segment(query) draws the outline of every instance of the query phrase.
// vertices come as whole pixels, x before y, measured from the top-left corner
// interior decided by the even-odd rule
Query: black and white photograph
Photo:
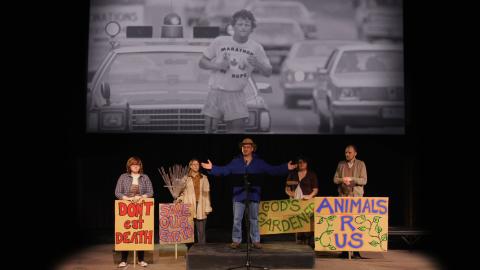
[[[91,0],[88,55],[87,130],[93,133],[162,133],[185,134],[191,133],[314,134],[405,134],[405,106],[403,52],[403,0],[235,0]],[[214,113],[205,108],[212,98],[209,93],[213,86],[217,91],[232,91],[225,85],[212,84],[211,76],[219,71],[200,68],[199,61],[216,38],[235,36],[231,15],[242,8],[251,11],[256,19],[249,38],[262,46],[272,70],[271,74],[264,75],[256,68],[244,74],[227,72],[225,76],[241,76],[243,81],[240,97],[235,98],[245,108],[220,108]],[[242,58],[229,54],[229,72],[242,67]],[[238,109],[242,112],[227,112]],[[253,57],[261,57],[255,52]]]

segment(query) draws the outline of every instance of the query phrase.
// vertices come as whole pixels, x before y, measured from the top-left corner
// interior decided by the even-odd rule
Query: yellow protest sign
[[[315,251],[374,251],[383,252],[387,251],[388,245],[388,197],[315,197]]]
[[[191,204],[187,204],[179,203],[175,204],[159,204],[159,222],[160,244],[190,243],[194,242],[194,233],[193,214],[193,210]]]
[[[119,251],[132,250],[154,250],[154,199],[151,198],[147,198],[135,203],[123,200],[115,200],[115,250]]]
[[[306,232],[313,231],[313,225],[311,222],[311,217],[313,217],[314,201],[313,199],[309,200],[285,199],[287,200],[283,200],[261,201],[259,205],[259,214],[258,218],[260,234],[263,235],[302,232]]]

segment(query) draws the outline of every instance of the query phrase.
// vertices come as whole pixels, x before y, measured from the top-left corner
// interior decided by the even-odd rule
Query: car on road
[[[312,100],[312,91],[316,83],[316,74],[318,66],[324,66],[334,49],[340,46],[354,44],[358,44],[362,43],[361,41],[349,40],[305,40],[297,42],[293,45],[281,67],[280,76],[280,85],[283,90],[284,98],[284,105],[288,108],[292,108],[296,106],[298,100]]]
[[[313,91],[313,112],[319,116],[319,131],[337,134],[345,133],[346,127],[404,127],[404,88],[403,49],[402,45],[384,44],[362,44],[360,45],[348,45],[340,47],[334,50],[327,63],[326,67],[320,67],[316,85]]]
[[[358,36],[359,39],[363,40],[372,41],[378,39],[389,39],[398,41],[403,39],[403,0],[355,0],[355,18]]]
[[[297,21],[300,25],[303,31],[306,38],[315,38],[317,30],[316,24],[313,18],[313,13],[307,9],[303,3],[294,1],[255,1],[247,5],[246,9],[252,11],[256,18],[289,18]]]
[[[130,42],[125,41],[110,51],[100,65],[88,86],[87,107],[87,132],[130,133],[204,133],[206,129],[205,116],[201,113],[209,88],[208,83],[210,71],[199,68],[199,61],[210,40],[189,40],[172,38],[160,39],[149,39],[137,38]],[[251,77],[248,84],[244,90],[246,95],[249,116],[246,122],[246,131],[254,133],[266,133],[270,131],[271,119],[269,109],[263,98],[258,94],[271,92],[271,86],[267,84],[257,83]],[[220,123],[219,134],[225,130],[225,123]]]
[[[273,68],[273,73],[279,73],[281,65],[287,56],[293,44],[299,41],[306,40],[300,26],[297,21],[286,18],[260,18],[256,20],[256,27],[250,36],[250,38],[258,42],[263,46],[267,56],[268,57]]]

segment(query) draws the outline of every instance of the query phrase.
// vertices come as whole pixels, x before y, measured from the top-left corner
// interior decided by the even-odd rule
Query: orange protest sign
[[[115,200],[115,250],[121,251],[124,250],[154,250],[154,199],[150,198],[147,198],[135,203],[123,200]]]
[[[385,252],[388,248],[388,197],[315,197],[315,251],[372,251]]]

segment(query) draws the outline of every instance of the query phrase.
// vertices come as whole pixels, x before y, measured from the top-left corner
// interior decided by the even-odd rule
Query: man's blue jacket
[[[233,191],[233,197],[234,201],[244,201],[246,197],[245,187],[243,179],[246,176],[251,188],[249,190],[249,199],[252,201],[259,202],[260,200],[261,189],[259,185],[255,185],[264,177],[264,174],[275,175],[286,175],[288,172],[288,164],[286,163],[280,165],[274,166],[267,163],[255,154],[253,154],[253,159],[247,166],[242,155],[241,154],[234,158],[231,162],[224,166],[219,166],[213,165],[209,173],[213,175],[217,175],[225,176],[230,175],[234,176]]]

